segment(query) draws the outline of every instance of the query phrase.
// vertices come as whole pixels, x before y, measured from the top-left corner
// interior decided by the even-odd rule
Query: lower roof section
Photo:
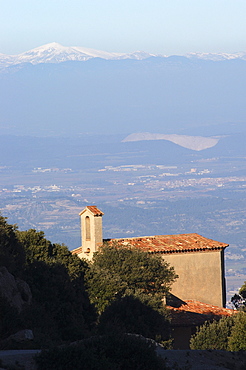
[[[225,316],[231,316],[237,313],[237,311],[231,309],[223,308],[213,305],[208,304],[193,300],[188,300],[184,302],[178,307],[166,306],[169,310],[171,318],[171,324],[173,327],[188,326],[198,326],[203,325],[205,321],[212,321],[221,318]]]

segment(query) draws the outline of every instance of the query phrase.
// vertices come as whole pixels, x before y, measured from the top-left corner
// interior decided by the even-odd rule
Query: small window
[[[85,229],[86,233],[86,240],[91,240],[90,224],[90,220],[89,216],[86,216],[85,221],[86,231]]]

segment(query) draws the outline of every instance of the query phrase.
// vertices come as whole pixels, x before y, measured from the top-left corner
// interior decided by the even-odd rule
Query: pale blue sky
[[[138,50],[169,55],[200,51],[205,52],[229,52],[246,51],[246,0],[117,0],[0,0],[0,53],[15,54],[52,42],[58,42],[65,46],[81,46],[108,51],[129,52]]]

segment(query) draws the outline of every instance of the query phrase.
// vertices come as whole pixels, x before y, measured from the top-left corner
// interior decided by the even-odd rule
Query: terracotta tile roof
[[[204,251],[221,250],[227,247],[228,244],[223,243],[212,240],[195,233],[189,234],[167,235],[148,236],[133,238],[112,239],[104,240],[110,243],[115,241],[124,246],[133,246],[152,253],[160,253],[164,254],[169,253],[195,252]]]
[[[236,311],[231,309],[223,308],[216,306],[192,300],[188,300],[183,304],[180,307],[176,308],[169,306],[165,306],[169,309],[171,318],[171,324],[173,327],[182,326],[197,326],[202,325],[206,321],[211,321],[215,319],[219,319],[224,316],[230,316],[236,313]]]
[[[89,210],[91,212],[96,216],[100,216],[104,215],[104,213],[98,209],[95,205],[91,205],[93,206],[87,206],[82,212],[81,211],[79,215],[81,216],[86,210]]]

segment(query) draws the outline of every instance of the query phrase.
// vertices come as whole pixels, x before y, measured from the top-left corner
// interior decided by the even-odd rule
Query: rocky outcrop
[[[3,350],[13,348],[22,348],[23,344],[25,349],[25,344],[31,341],[33,341],[34,338],[33,331],[29,329],[23,329],[25,330],[21,330],[11,335],[5,339],[0,341],[0,354],[2,349]]]
[[[8,302],[18,310],[18,312],[21,312],[24,306],[31,303],[32,297],[31,291],[29,285],[24,281],[18,278],[16,278],[11,274],[10,274],[6,268],[2,266],[0,269],[0,295],[5,298]]]
[[[25,330],[21,330],[14,334],[13,334],[7,338],[7,340],[12,341],[18,342],[19,343],[29,341],[34,339],[33,333],[32,330],[28,329],[23,329]]]

